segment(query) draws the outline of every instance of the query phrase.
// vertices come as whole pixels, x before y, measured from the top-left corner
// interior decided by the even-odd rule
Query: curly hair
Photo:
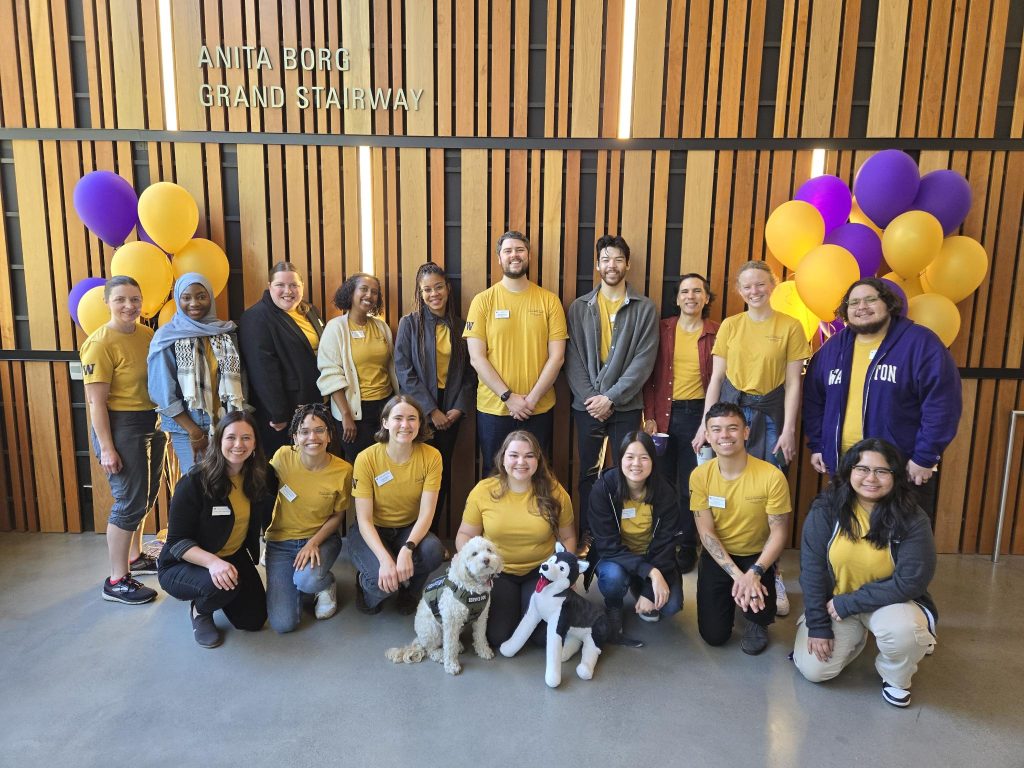
[[[414,408],[417,412],[420,423],[420,427],[414,442],[425,442],[433,436],[433,430],[430,422],[427,418],[421,405],[412,397],[401,393],[390,398],[383,407],[381,414],[382,427],[374,434],[375,442],[388,444],[390,436],[389,430],[383,424],[389,417],[393,409],[400,403],[404,403]]]
[[[310,403],[308,404],[300,405],[296,408],[291,420],[289,427],[289,435],[292,439],[294,448],[294,440],[303,422],[307,416],[312,416],[322,421],[326,427],[329,441],[333,442],[335,435],[335,426],[330,411],[327,406],[322,403]]]
[[[853,290],[859,286],[866,285],[876,290],[888,308],[888,312],[891,317],[901,314],[904,308],[902,299],[881,278],[873,277],[867,277],[856,281],[847,290],[835,312],[836,316],[844,322],[848,322],[848,301]]]
[[[548,523],[553,533],[557,536],[561,511],[561,503],[555,494],[558,482],[537,439],[532,433],[525,430],[515,430],[506,437],[494,458],[494,466],[491,476],[499,480],[499,488],[491,493],[492,499],[498,502],[509,490],[509,477],[504,465],[504,456],[511,443],[516,441],[527,442],[538,461],[538,467],[531,479],[533,502],[536,506],[536,513],[531,508],[530,512],[537,514]]]
[[[599,259],[602,251],[607,248],[615,248],[621,251],[628,265],[630,258],[630,249],[626,241],[620,235],[604,235],[598,239],[595,246],[597,258]]]
[[[368,314],[375,316],[380,314],[383,308],[383,300],[381,284],[378,278],[371,274],[359,272],[348,277],[336,291],[333,298],[334,305],[340,310],[347,312],[351,310],[353,296],[360,280],[365,279],[372,280],[377,283],[378,291],[377,303]]]

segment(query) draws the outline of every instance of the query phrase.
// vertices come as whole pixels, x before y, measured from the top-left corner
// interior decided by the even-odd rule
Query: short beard
[[[854,325],[847,322],[847,328],[849,328],[854,335],[872,335],[878,333],[888,325],[890,318],[886,317],[868,324],[860,325]]]
[[[504,268],[503,269],[503,275],[511,279],[516,279],[529,276],[529,266],[523,268],[517,273],[513,273]]]

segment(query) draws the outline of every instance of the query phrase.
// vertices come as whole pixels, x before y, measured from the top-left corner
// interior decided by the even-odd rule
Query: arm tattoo
[[[777,527],[783,525],[787,523],[789,515],[787,514],[782,514],[780,515],[768,515],[768,523],[771,528]]]
[[[731,576],[735,573],[735,567],[724,550],[719,539],[714,535],[710,533],[705,533],[701,537],[705,549],[722,568],[725,572]]]

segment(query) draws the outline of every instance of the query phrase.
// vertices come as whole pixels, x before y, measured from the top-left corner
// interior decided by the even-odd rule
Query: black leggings
[[[180,600],[194,601],[198,613],[209,614],[221,609],[233,626],[241,630],[256,631],[262,628],[267,619],[266,592],[261,578],[245,547],[222,559],[234,565],[238,573],[238,584],[233,590],[223,590],[214,585],[207,568],[183,561],[159,570],[158,577],[160,585],[168,594]]]
[[[512,636],[529,606],[530,599],[535,590],[539,574],[539,566],[522,575],[503,573],[495,577],[491,594],[491,602],[486,635],[489,644],[496,648]],[[534,631],[529,642],[540,647],[546,646],[546,625],[542,621]]]

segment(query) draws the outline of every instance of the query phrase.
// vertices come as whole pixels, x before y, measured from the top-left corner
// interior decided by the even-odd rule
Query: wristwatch
[[[760,577],[758,578],[763,578],[765,573],[765,569],[756,562],[750,566],[748,570],[756,573]]]
[[[407,540],[403,546],[411,552],[415,551],[417,547],[417,543],[411,540]]]
[[[512,393],[512,389],[509,389],[499,396],[500,402],[507,402],[510,397]]]

